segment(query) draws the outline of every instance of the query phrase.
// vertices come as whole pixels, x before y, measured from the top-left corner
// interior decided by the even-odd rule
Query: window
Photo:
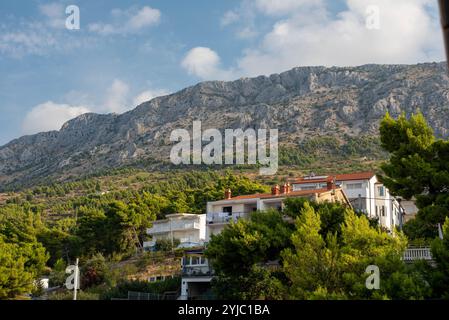
[[[363,184],[361,183],[350,183],[352,184],[347,184],[346,187],[348,190],[362,189],[363,188]]]
[[[192,256],[191,259],[191,265],[196,265],[200,264],[200,257],[196,256]]]
[[[383,197],[385,196],[385,190],[384,186],[381,186],[377,187],[378,192],[378,196]]]
[[[228,213],[230,216],[232,213],[232,206],[227,206],[229,207],[223,207],[223,211],[224,213]]]
[[[385,206],[381,206],[381,215],[384,216],[386,215],[385,208]]]
[[[379,216],[378,211],[378,206],[375,206],[375,214],[377,218]]]

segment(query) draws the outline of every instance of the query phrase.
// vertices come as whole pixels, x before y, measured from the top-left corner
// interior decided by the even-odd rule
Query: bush
[[[132,280],[128,280],[120,282],[117,286],[106,292],[102,294],[100,298],[103,300],[110,300],[114,298],[123,299],[127,299],[129,291],[136,292],[149,293],[158,295],[162,295],[166,292],[173,291],[179,291],[181,284],[181,278],[175,276],[174,278],[152,283],[146,281]]]
[[[156,241],[155,250],[157,251],[161,251],[166,252],[170,251],[174,249],[180,244],[180,240],[178,239],[173,239],[173,243],[172,245],[172,241],[168,239],[161,239]]]

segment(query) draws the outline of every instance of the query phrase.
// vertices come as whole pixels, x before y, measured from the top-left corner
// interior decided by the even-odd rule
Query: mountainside
[[[139,160],[168,161],[170,153],[170,134],[172,130],[183,128],[191,131],[193,120],[202,120],[203,130],[209,128],[225,129],[230,128],[279,128],[281,146],[300,148],[302,143],[316,137],[331,137],[343,143],[350,138],[376,137],[379,121],[388,110],[393,117],[403,112],[410,114],[420,108],[438,136],[449,137],[449,80],[445,63],[430,63],[415,65],[369,65],[347,68],[303,67],[267,77],[245,78],[230,82],[213,81],[201,83],[168,96],[153,99],[124,114],[85,114],[65,123],[60,130],[22,137],[0,147],[0,190],[13,185],[28,184],[43,177],[74,176],[134,163]]]

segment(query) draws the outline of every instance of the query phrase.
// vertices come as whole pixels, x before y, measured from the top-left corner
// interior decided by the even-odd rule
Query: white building
[[[202,300],[207,299],[206,296],[210,294],[210,283],[213,277],[213,271],[207,259],[204,255],[204,250],[200,249],[195,250],[187,250],[184,255],[181,262],[182,268],[181,293],[179,300],[201,299]]]
[[[204,243],[206,236],[206,214],[201,215],[181,213],[171,214],[166,216],[166,219],[153,222],[153,226],[147,230],[147,234],[151,236],[152,240],[144,243],[144,249],[148,250],[155,247],[157,240],[168,240],[172,241],[179,240],[180,242],[178,247],[182,248],[202,246]]]
[[[248,218],[252,212],[273,209],[282,211],[284,204],[284,200],[289,197],[306,198],[318,202],[339,202],[351,206],[349,201],[342,190],[330,181],[324,188],[318,190],[292,191],[290,185],[286,184],[281,187],[277,186],[273,187],[271,193],[249,195],[232,197],[230,189],[225,192],[225,199],[207,203],[207,213],[206,242],[209,242],[211,234],[219,234],[230,222]],[[213,271],[204,255],[204,251],[200,249],[198,250],[187,250],[182,261],[182,278],[181,295],[179,299],[183,300],[192,299],[204,299],[210,292],[210,282],[213,277]]]
[[[336,187],[330,180],[324,186],[311,190],[312,189],[292,191],[290,184],[286,184],[281,187],[277,186],[273,187],[271,193],[248,195],[232,197],[229,189],[225,194],[225,199],[220,201],[208,202],[207,207],[207,218],[206,241],[210,240],[211,235],[218,234],[232,221],[236,221],[239,219],[247,219],[252,212],[259,211],[263,211],[271,209],[282,211],[284,207],[283,201],[287,198],[293,197],[300,198],[307,198],[316,202],[324,202],[324,201],[345,203],[350,206],[349,200],[341,189]]]
[[[387,188],[381,183],[373,172],[363,172],[361,173],[341,174],[333,176],[316,176],[312,175],[291,181],[293,191],[297,191],[321,188],[326,185],[326,181],[333,179],[338,187],[342,188],[349,199],[354,209],[362,211],[366,213],[369,218],[378,218],[380,225],[390,230],[397,226],[402,226],[404,211],[397,199],[392,196]]]

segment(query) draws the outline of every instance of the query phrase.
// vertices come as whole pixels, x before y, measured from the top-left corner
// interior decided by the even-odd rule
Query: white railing
[[[162,233],[174,231],[191,230],[193,229],[198,230],[201,228],[200,223],[196,222],[183,223],[179,222],[172,222],[170,225],[170,222],[167,222],[163,224],[157,224],[152,227],[147,229],[147,234]]]
[[[420,248],[407,248],[405,252],[404,251],[403,259],[404,261],[409,262],[419,260],[432,260],[432,258],[431,251],[429,247],[424,247]]]
[[[208,213],[207,216],[207,222],[208,224],[219,223],[230,223],[231,221],[235,222],[243,218],[247,218],[249,214],[248,213],[240,212],[235,212],[230,215],[227,213],[220,212],[218,213]]]

